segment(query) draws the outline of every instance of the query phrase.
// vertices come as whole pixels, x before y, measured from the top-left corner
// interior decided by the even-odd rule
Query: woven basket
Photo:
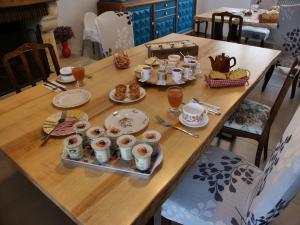
[[[243,79],[233,80],[217,80],[209,79],[207,76],[205,80],[207,86],[211,88],[231,87],[239,86],[243,86],[248,85],[248,83],[249,77],[241,78]]]

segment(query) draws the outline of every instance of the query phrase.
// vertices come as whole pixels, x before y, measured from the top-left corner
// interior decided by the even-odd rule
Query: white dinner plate
[[[84,104],[89,101],[91,97],[91,93],[89,91],[82,89],[73,89],[71,90],[70,90],[62,92],[54,97],[52,102],[56,107],[63,108],[72,108],[80,106]]]
[[[148,125],[149,121],[149,119],[147,115],[143,112],[137,109],[121,109],[121,110],[114,112],[108,116],[105,120],[104,124],[106,128],[106,129],[117,128],[121,130],[123,134],[131,134],[136,133],[144,129]]]
[[[117,90],[113,89],[109,94],[109,98],[113,101],[120,103],[131,103],[136,102],[142,99],[146,96],[146,92],[144,88],[140,87],[140,97],[136,99],[130,99],[129,96],[130,95],[129,92],[129,85],[126,85],[126,98],[122,100],[115,99],[115,91]]]
[[[185,126],[192,128],[199,128],[203,127],[207,125],[209,121],[209,117],[207,115],[205,116],[204,117],[202,121],[198,124],[191,124],[183,120],[182,115],[183,114],[180,114],[179,119],[180,123],[184,125]]]

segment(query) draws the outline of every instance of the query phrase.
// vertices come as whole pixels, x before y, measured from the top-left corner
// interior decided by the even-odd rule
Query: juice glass
[[[183,99],[183,89],[181,87],[175,86],[171,86],[173,87],[168,88],[167,93],[168,91],[168,99],[170,106],[169,111],[173,113],[180,113],[180,108],[179,108],[182,103]]]
[[[76,81],[76,87],[80,87],[83,86],[83,82],[85,75],[85,71],[84,67],[80,66],[76,67],[73,67],[72,69],[72,73],[74,77],[74,78]]]

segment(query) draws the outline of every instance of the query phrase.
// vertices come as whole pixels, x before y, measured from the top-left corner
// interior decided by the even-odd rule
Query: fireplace
[[[56,46],[53,34],[53,30],[57,25],[56,21],[57,13],[56,2],[48,0],[16,0],[12,1],[5,1],[5,3],[0,2],[0,59],[6,53],[14,50],[23,44],[28,42],[33,43],[52,43],[57,53]],[[1,59],[0,64],[0,96],[8,93],[14,91],[14,88],[7,75]],[[21,87],[22,86],[27,86],[28,84],[24,76],[24,69],[21,63],[20,59],[15,59],[10,61]],[[26,55],[29,62],[30,68],[35,81],[41,80],[41,75],[39,69],[35,64],[32,56],[30,53]],[[42,52],[41,55],[47,72],[52,71],[52,62],[47,52]]]

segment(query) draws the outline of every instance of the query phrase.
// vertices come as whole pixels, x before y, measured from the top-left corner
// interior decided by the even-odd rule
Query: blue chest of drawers
[[[185,33],[193,30],[196,4],[196,0],[147,0],[140,1],[138,0],[99,0],[98,5],[98,12],[99,14],[106,11],[130,11],[133,15],[133,25],[135,45],[139,45],[174,32],[181,33]]]

